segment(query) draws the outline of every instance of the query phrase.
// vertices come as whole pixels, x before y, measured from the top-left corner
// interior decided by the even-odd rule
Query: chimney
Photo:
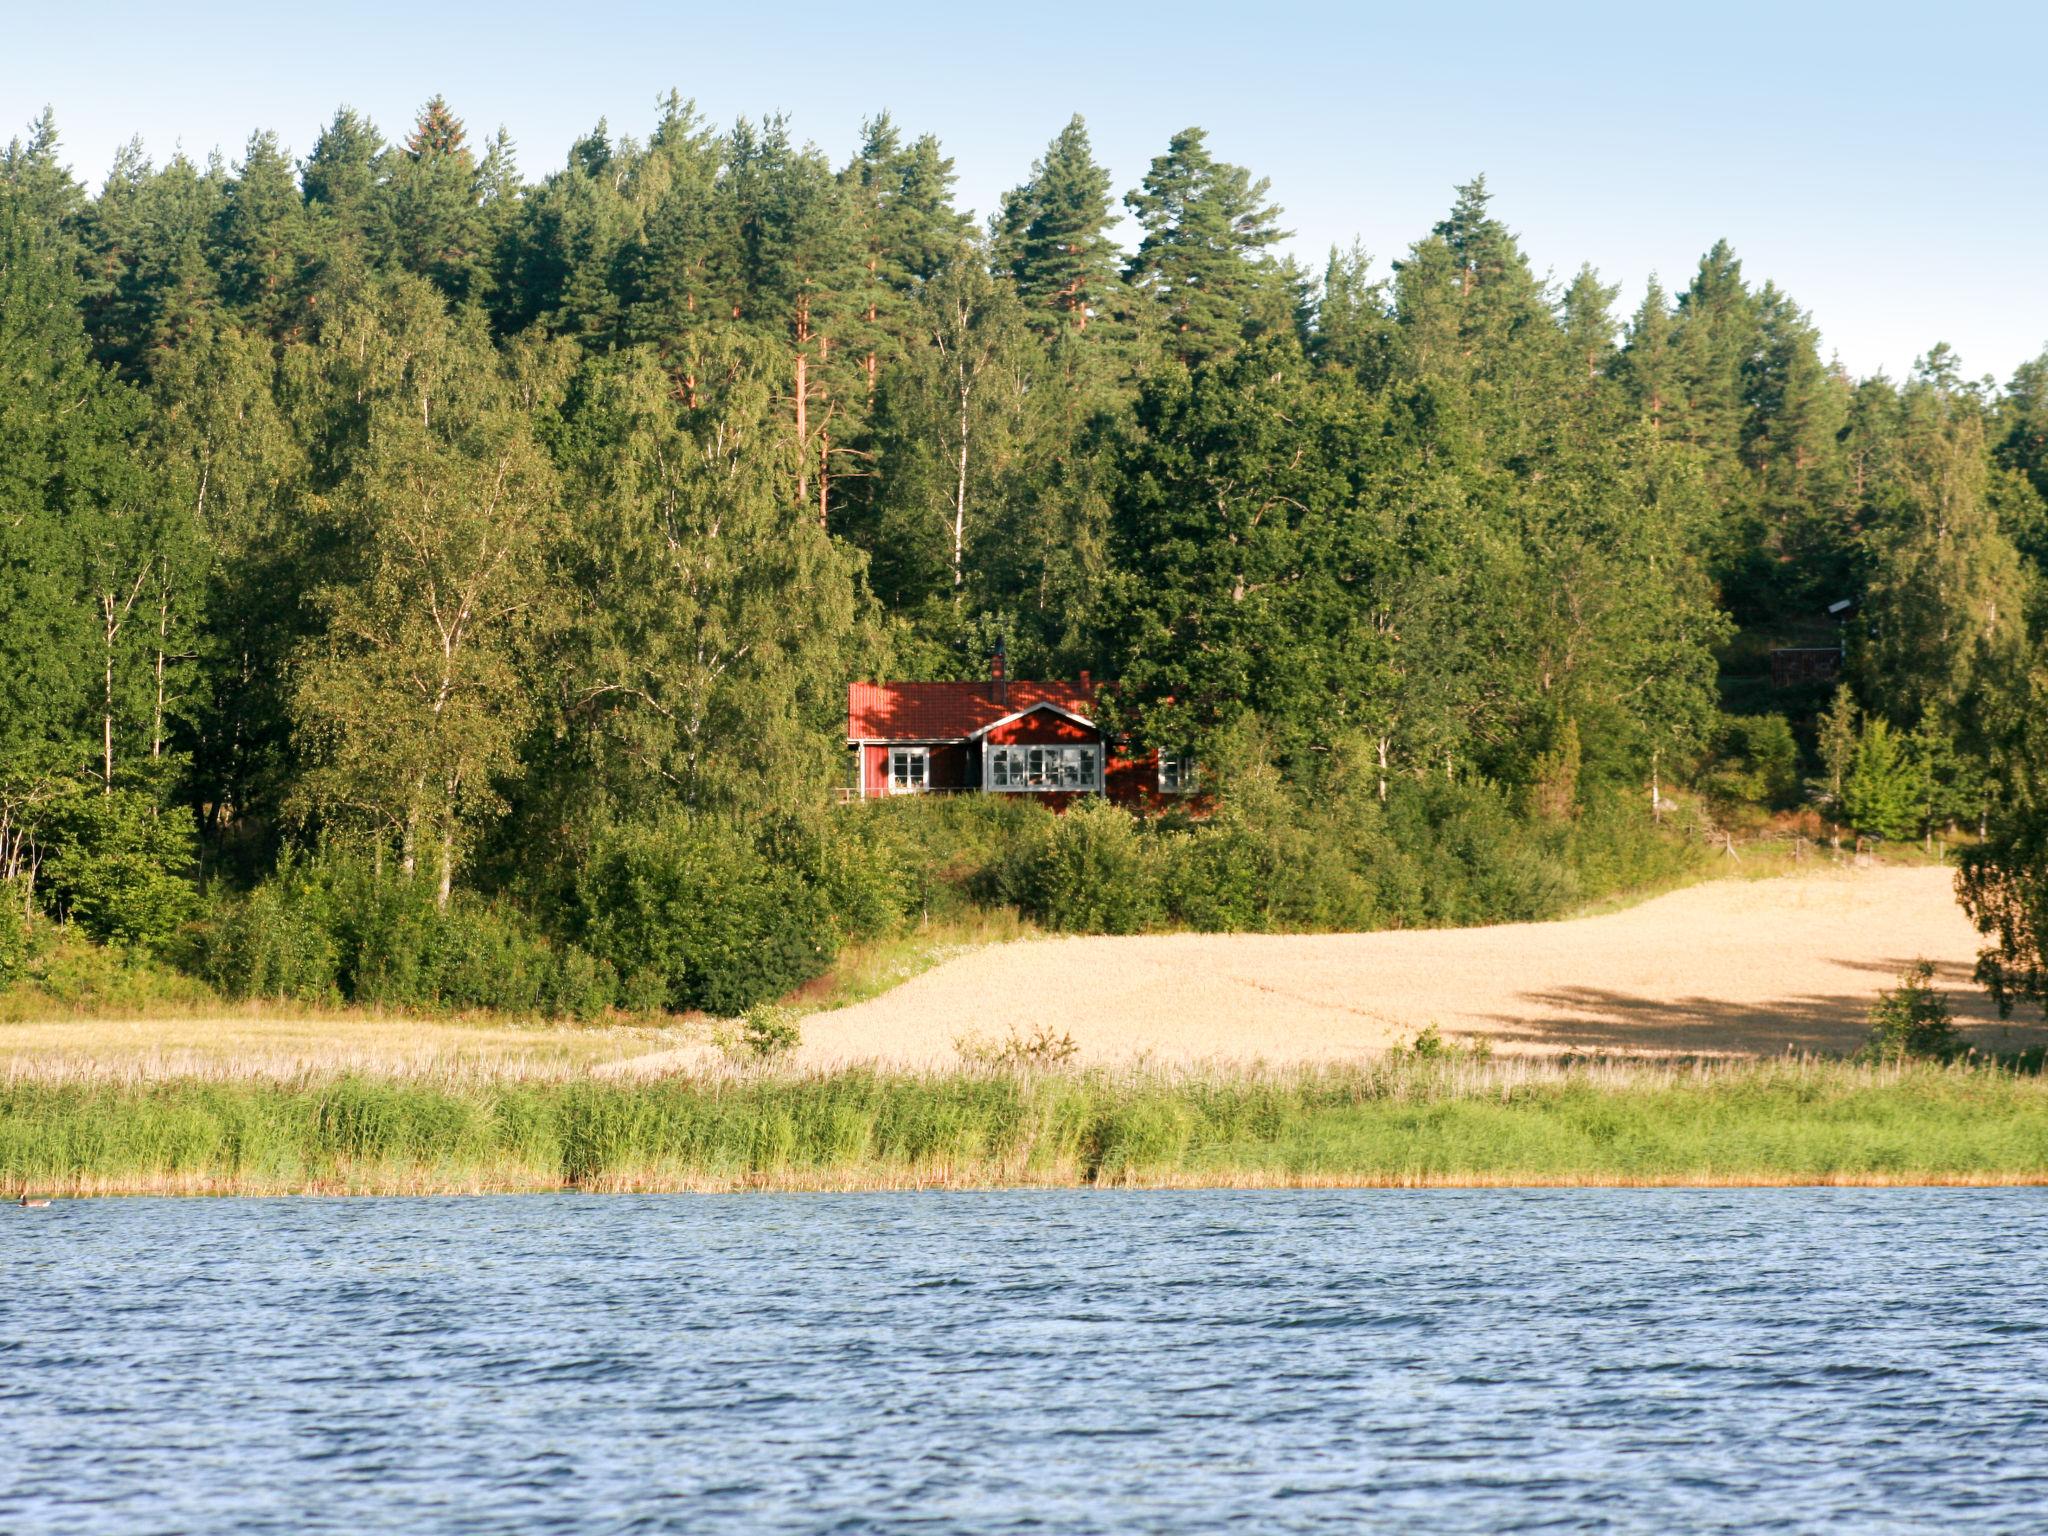
[[[1079,688],[1084,697],[1092,698],[1093,688],[1091,674],[1088,669],[1082,669],[1079,674]]]
[[[991,674],[996,702],[999,706],[1007,707],[1008,697],[1006,639],[999,634],[991,663]]]

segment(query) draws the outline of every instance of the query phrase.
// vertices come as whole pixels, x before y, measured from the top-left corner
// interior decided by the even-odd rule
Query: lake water
[[[2019,1531],[2048,1529],[2048,1191],[1635,1192],[1052,1193],[59,1203],[46,1212],[0,1211],[0,1530],[11,1532],[847,1532],[1686,1531]]]

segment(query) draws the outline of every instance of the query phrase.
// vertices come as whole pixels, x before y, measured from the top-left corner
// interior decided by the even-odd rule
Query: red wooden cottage
[[[1131,805],[1192,791],[1192,763],[1152,753],[1135,754],[1095,722],[1098,689],[1085,672],[1079,682],[1007,681],[1000,657],[989,682],[856,682],[849,685],[847,741],[857,755],[859,799],[934,792],[971,792],[1030,795],[1057,808],[1082,795],[1099,794]]]

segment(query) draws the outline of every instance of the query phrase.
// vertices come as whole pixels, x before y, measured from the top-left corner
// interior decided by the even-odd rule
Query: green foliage
[[[552,946],[515,912],[463,896],[443,908],[427,880],[386,874],[361,857],[330,851],[309,860],[286,857],[274,878],[221,910],[212,924],[204,962],[209,979],[230,997],[266,998],[311,1003],[340,1001],[398,1010],[454,1011],[479,1009],[574,1018],[594,1017],[618,1001],[620,989],[611,965],[572,946]]]
[[[1800,788],[1798,746],[1788,721],[1782,715],[1732,716],[1723,717],[1712,761],[1703,776],[1702,787],[1716,799],[1729,806],[1765,809],[1787,809],[1795,802]]]
[[[1984,1066],[1747,1063],[1669,1068],[1495,1066],[1444,1047],[1346,1071],[1189,1077],[1041,1070],[926,1075],[758,1072],[641,1081],[456,1079],[50,1083],[28,1075],[0,1084],[0,1182],[61,1192],[232,1190],[274,1194],[345,1186],[368,1190],[760,1188],[761,1184],[901,1188],[933,1184],[1386,1184],[2030,1180],[2048,1168],[2048,1090],[2039,1076]]]
[[[2018,1002],[2031,1001],[2048,1006],[2048,657],[1999,678],[1986,724],[1994,744],[1998,794],[1988,840],[1962,852],[1957,891],[1966,909],[1989,942],[1977,961],[1977,977],[1989,987],[2003,1015]]]
[[[1900,975],[1898,987],[1882,992],[1870,1012],[1871,1033],[1863,1053],[1867,1060],[1882,1062],[1909,1060],[1948,1061],[1965,1049],[1953,1022],[1945,995],[1932,986],[1933,966],[1920,959]]]
[[[31,951],[31,939],[28,920],[10,885],[0,884],[0,993],[14,985],[23,976]]]
[[[745,1011],[741,1021],[740,1043],[748,1055],[758,1061],[773,1061],[794,1051],[801,1044],[801,1031],[796,1012],[791,1008],[765,1003],[756,1003]]]
[[[198,909],[198,895],[192,878],[197,845],[189,814],[180,807],[166,807],[146,791],[118,787],[108,792],[74,795],[61,802],[52,829],[53,850],[43,869],[43,897],[57,913],[103,942],[161,948]]]
[[[664,979],[666,1006],[733,1017],[822,973],[838,949],[831,911],[824,896],[792,869],[768,859],[753,839],[724,823],[671,821],[652,827],[615,828],[601,841],[577,885],[578,916],[585,946],[623,975],[655,974]]]
[[[1843,815],[1860,832],[1886,839],[1900,839],[1912,836],[1919,828],[1920,778],[1904,744],[1883,718],[1870,718],[1861,729],[1851,771],[1843,787]]]
[[[1016,876],[1019,905],[1044,925],[1062,931],[1120,934],[1138,933],[1155,924],[1159,914],[1157,857],[1152,843],[1124,809],[1091,800],[1048,822],[1041,844],[1027,854]]]
[[[2038,988],[2038,697],[2048,499],[2048,358],[1989,390],[1938,347],[1904,386],[1831,368],[1809,313],[1717,243],[1675,299],[1653,282],[1624,326],[1598,273],[1543,277],[1475,178],[1381,278],[1363,250],[1333,252],[1317,286],[1274,253],[1279,215],[1264,179],[1215,157],[1201,128],[1177,132],[1126,196],[1136,248],[1116,248],[1113,182],[1074,118],[976,239],[942,146],[878,114],[839,163],[779,118],[716,129],[672,92],[645,136],[598,125],[537,179],[436,96],[396,141],[344,108],[296,169],[277,134],[253,133],[234,165],[125,150],[91,193],[67,172],[48,113],[0,161],[0,872],[105,941],[178,957],[200,863],[220,885],[207,963],[236,994],[590,1013],[612,1003],[740,1010],[814,974],[838,944],[991,900],[1081,929],[1329,929],[1535,917],[1678,871],[1690,855],[1641,813],[1647,790],[1691,779],[1724,817],[1791,808],[1808,740],[1827,813],[1887,838],[1959,823],[1991,835],[1965,889],[1998,947],[1987,974]],[[1056,822],[1009,798],[827,813],[850,677],[980,677],[997,634],[1024,674],[1114,677],[1103,711],[1134,745],[1201,757],[1207,816],[1127,828],[1092,810]],[[1776,646],[1848,639],[1851,683],[1816,722],[1817,690],[1764,694],[1749,660]],[[365,863],[278,860],[285,837],[361,849]]]

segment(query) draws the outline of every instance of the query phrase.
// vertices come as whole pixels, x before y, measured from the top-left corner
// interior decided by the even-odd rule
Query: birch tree
[[[520,774],[519,742],[535,712],[523,670],[555,621],[547,566],[558,518],[555,479],[498,359],[480,329],[451,321],[424,282],[404,278],[356,306],[331,332],[322,350],[335,407],[351,423],[350,468],[331,499],[332,531],[346,555],[335,577],[312,594],[324,631],[305,651],[292,705],[299,750],[308,765],[296,797],[302,816],[362,830],[393,851],[406,878],[429,868],[444,907],[464,848],[504,807],[499,786]]]

